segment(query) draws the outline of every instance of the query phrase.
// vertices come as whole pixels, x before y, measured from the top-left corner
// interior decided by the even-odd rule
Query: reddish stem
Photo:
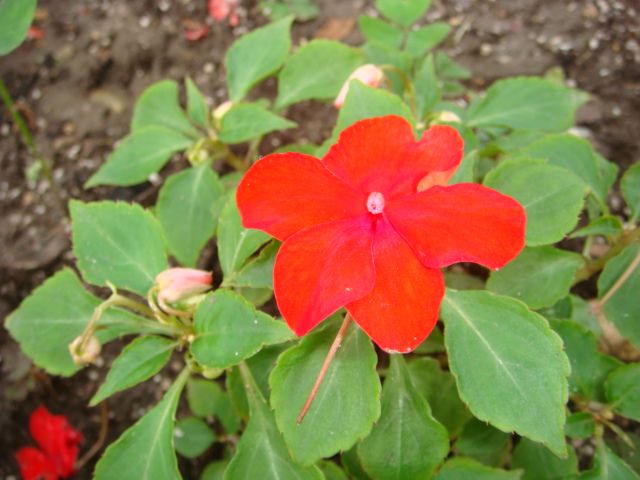
[[[305,403],[297,420],[297,424],[300,425],[309,409],[320,387],[331,363],[341,343],[352,320],[352,316],[348,313],[347,313],[336,337],[321,368],[315,383]]]
[[[81,459],[77,461],[75,467],[76,471],[79,471],[102,447],[106,439],[108,428],[108,413],[107,408],[106,401],[103,400],[100,405],[101,409],[101,426],[98,440],[92,447]]]
[[[640,254],[636,256],[636,257],[622,275],[615,283],[607,293],[592,309],[589,313],[594,313],[599,311],[603,306],[624,283],[629,277],[640,263]]]

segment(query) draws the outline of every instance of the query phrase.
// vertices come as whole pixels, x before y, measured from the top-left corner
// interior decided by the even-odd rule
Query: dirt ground
[[[147,86],[163,78],[182,79],[189,75],[215,106],[226,100],[223,60],[225,51],[238,36],[266,22],[254,1],[241,0],[240,23],[236,28],[207,19],[206,0],[64,0],[39,0],[36,24],[45,31],[44,39],[28,41],[10,55],[0,58],[0,73],[28,121],[42,155],[52,161],[56,190],[43,180],[29,181],[24,174],[34,159],[14,129],[4,106],[0,105],[0,322],[44,279],[65,265],[73,266],[68,224],[54,193],[57,189],[64,203],[71,197],[87,201],[110,198],[152,202],[161,180],[134,188],[98,188],[85,192],[81,185],[95,172],[118,141],[127,134],[133,102]],[[454,29],[443,47],[475,75],[469,84],[480,91],[499,78],[514,75],[541,75],[557,65],[573,85],[590,93],[593,99],[578,112],[579,134],[590,139],[600,153],[624,169],[640,158],[640,4],[633,0],[435,0],[424,21],[448,21]],[[55,413],[64,413],[85,436],[80,455],[96,442],[100,426],[100,409],[86,407],[106,369],[93,366],[68,380],[36,375],[35,387],[20,401],[14,400],[16,384],[11,375],[17,364],[29,368],[5,330],[0,328],[0,480],[20,477],[12,454],[20,447],[33,444],[27,430],[29,413],[42,403]],[[322,34],[357,46],[362,40],[355,21],[360,14],[375,14],[372,0],[316,0],[321,15],[310,22],[293,24],[294,46]],[[108,404],[110,425],[107,443],[114,440],[158,399],[170,383],[168,377],[181,365],[177,362],[153,380],[117,396]],[[286,112],[301,127],[284,135],[269,135],[260,150],[265,155],[278,144],[304,140],[319,143],[329,135],[337,114],[331,106],[309,101]],[[194,43],[184,39],[184,24],[189,21],[209,22],[211,29],[207,37]],[[184,479],[196,478],[203,463],[183,462]],[[269,81],[254,94],[274,97],[274,83]],[[184,167],[185,161],[177,158],[163,171],[163,175]],[[107,361],[118,353],[120,345],[114,344],[104,350]],[[76,477],[90,478],[92,461]],[[616,195],[610,199],[615,210]]]

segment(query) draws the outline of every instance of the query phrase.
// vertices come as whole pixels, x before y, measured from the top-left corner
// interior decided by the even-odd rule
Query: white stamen
[[[385,199],[383,194],[379,192],[372,192],[368,197],[366,205],[369,212],[373,214],[380,214],[384,209],[385,203]]]

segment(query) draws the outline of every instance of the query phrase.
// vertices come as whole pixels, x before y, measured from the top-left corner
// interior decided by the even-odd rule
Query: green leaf
[[[565,352],[571,364],[571,375],[568,380],[570,393],[580,395],[584,400],[589,401],[592,399],[595,392],[595,382],[598,375],[598,367],[600,362],[596,339],[593,334],[580,325],[570,321],[555,321],[551,320],[550,323],[552,327],[561,337],[565,346]]]
[[[244,264],[247,259],[257,251],[260,246],[272,238],[267,234],[259,230],[243,228],[241,219],[236,202],[235,189],[230,194],[227,202],[223,208],[218,223],[218,254],[220,262],[225,278],[230,277]]]
[[[304,336],[299,345],[288,350],[279,357],[278,362],[270,377],[269,382],[272,388],[271,403],[276,412],[276,420],[294,459],[303,465],[309,465],[323,457],[328,457],[349,448],[359,439],[367,435],[380,414],[380,381],[375,369],[377,356],[370,340],[362,330],[354,324],[350,326],[318,392],[302,424],[297,425],[297,418],[312,388],[321,366],[338,331],[338,321]]]
[[[455,450],[462,454],[470,457],[486,465],[494,467],[498,467],[504,464],[511,447],[510,435],[495,428],[475,418],[471,418],[466,424],[454,446]]]
[[[414,91],[416,102],[416,110],[422,118],[429,113],[439,101],[441,96],[440,89],[436,75],[433,56],[429,55],[424,60],[416,73],[414,81]]]
[[[0,0],[0,55],[5,55],[11,52],[23,42],[34,18],[37,0]]]
[[[81,334],[102,300],[85,291],[80,281],[71,269],[63,269],[48,279],[23,301],[19,308],[7,317],[6,326],[12,337],[18,341],[24,353],[30,357],[36,365],[53,375],[70,376],[81,368],[73,363],[68,346],[74,340]],[[165,330],[161,324],[134,315],[126,311],[109,307],[103,314],[98,325],[109,328],[98,330],[95,335],[103,343],[125,334],[147,332],[161,332]]]
[[[584,260],[582,256],[576,253],[556,249],[550,246],[543,246],[539,247],[526,247],[518,256],[499,271],[492,271],[487,284],[487,289],[496,293],[517,298],[535,309],[554,304],[568,295],[575,273]]]
[[[612,216],[603,216],[589,223],[589,225],[574,232],[568,237],[572,238],[576,238],[594,235],[601,235],[605,236],[612,235],[621,235],[624,230],[622,223],[619,218]]]
[[[167,260],[164,251],[164,240],[160,226],[152,214],[138,205],[131,205],[123,203],[105,202],[84,203],[72,200],[69,205],[72,222],[73,251],[78,260],[78,266],[85,280],[96,285],[106,285],[108,281],[119,288],[130,290],[144,297],[155,282],[155,277],[167,267]]]
[[[258,311],[243,298],[227,290],[218,290],[208,295],[198,307],[194,320],[194,326],[197,336],[191,345],[191,351],[195,359],[201,364],[211,368],[225,368],[237,364],[242,360],[255,354],[265,345],[281,343],[291,339],[293,334],[284,322],[273,320],[268,314]]]
[[[266,346],[259,353],[244,361],[250,369],[255,380],[258,385],[263,396],[268,399],[270,392],[268,380],[271,373],[276,363],[278,356],[285,350],[292,346],[288,344]],[[239,369],[235,368],[227,373],[226,383],[232,405],[240,417],[246,421],[249,417],[249,406],[244,383],[240,375]]]
[[[573,439],[586,439],[595,434],[596,420],[591,412],[578,412],[572,414],[567,418],[567,422],[565,426],[565,432],[567,436]]]
[[[117,441],[109,446],[96,466],[95,475],[95,480],[177,480],[182,478],[178,470],[176,457],[174,452],[173,439],[174,420],[180,394],[189,375],[189,371],[185,369],[167,392],[161,402],[146,414],[123,434]]]
[[[93,174],[85,184],[85,188],[90,188],[100,185],[111,185],[126,186],[133,185],[147,181],[150,175],[159,171],[169,160],[171,156],[177,152],[185,150],[194,142],[181,133],[158,126],[150,126],[135,131],[125,138],[109,156],[107,162],[103,164],[97,172]]]
[[[558,167],[549,165],[543,160],[521,158],[508,160],[502,163],[485,177],[483,184],[517,200],[526,210],[527,221],[525,238],[528,246],[554,243],[563,239],[565,234],[574,228],[578,221],[578,216],[583,208],[585,189],[583,182],[572,173]]]
[[[278,110],[297,102],[309,99],[327,100],[334,99],[351,73],[364,63],[364,56],[360,51],[336,41],[322,40],[312,40],[295,51],[287,61],[278,76],[278,95],[275,102],[275,108]]]
[[[617,179],[619,168],[616,164],[606,159],[601,155],[596,152],[595,156],[597,161],[599,170],[602,178],[604,187],[603,188],[604,192],[609,192],[613,185]]]
[[[209,128],[209,108],[204,96],[193,81],[188,76],[185,81],[187,97],[187,112],[190,119],[197,125],[205,130]]]
[[[212,445],[216,438],[215,434],[207,424],[203,421],[194,417],[188,417],[176,423],[173,433],[175,448],[178,453],[187,458],[195,458],[199,456],[207,450]]]
[[[190,379],[187,385],[187,399],[192,413],[198,417],[204,418],[216,416],[219,420],[226,432],[230,434],[234,434],[240,429],[240,420],[236,414],[231,403],[230,396],[227,392],[223,391],[217,383],[213,381],[204,379]]]
[[[397,115],[403,117],[413,124],[411,114],[409,109],[398,96],[392,94],[386,91],[367,86],[357,80],[351,80],[348,93],[344,104],[340,109],[336,126],[333,133],[334,138],[338,139],[338,134],[347,127],[358,121],[363,119],[383,116],[388,115]]]
[[[433,358],[426,357],[413,360],[408,364],[412,379],[416,387],[426,399],[431,408],[434,417],[448,429],[450,438],[456,438],[472,415],[461,400],[457,390],[455,379],[450,372],[441,370],[439,362]]]
[[[445,336],[451,371],[456,377],[461,398],[476,417],[506,432],[514,431],[535,441],[543,442],[558,456],[566,456],[566,446],[562,428],[565,422],[564,406],[568,396],[567,376],[570,372],[570,364],[562,349],[562,341],[549,327],[545,319],[527,308],[522,302],[482,291],[447,292],[440,311],[446,327]]]
[[[238,444],[237,452],[230,464],[224,476],[224,480],[243,480],[247,479],[276,480],[319,480],[325,477],[315,465],[305,468],[297,464],[291,459],[283,438],[277,428],[273,413],[269,408],[245,363],[239,367],[243,370],[243,378],[250,404],[251,414],[249,422]]]
[[[261,28],[255,30],[236,41],[227,52],[224,63],[227,73],[227,82],[229,89],[229,99],[236,104],[243,99],[255,84],[277,71],[286,59],[291,46],[291,40],[289,30],[294,17],[290,16]]]
[[[277,115],[256,104],[250,103],[241,103],[233,106],[222,118],[220,131],[218,136],[221,141],[228,144],[235,144],[244,142],[276,130],[282,130],[297,127],[295,123]]]
[[[442,51],[438,51],[436,54],[436,70],[441,77],[447,79],[467,79],[472,77],[472,73],[468,69],[457,63],[448,55]]]
[[[508,153],[514,152],[523,148],[531,144],[536,141],[546,137],[546,134],[537,130],[514,130],[506,135],[498,137],[492,142],[500,151]]]
[[[580,297],[571,294],[568,299],[571,301],[572,309],[570,320],[581,325],[594,334],[598,338],[602,336],[602,328],[596,315],[591,313],[592,305]]]
[[[357,451],[357,445],[348,450],[341,452],[340,456],[340,460],[345,470],[352,479],[359,480],[370,480],[371,478],[364,470],[361,465]]]
[[[605,445],[603,441],[598,441],[594,462],[594,468],[579,475],[569,477],[565,480],[640,480],[640,476],[636,473],[620,458],[616,455]]]
[[[175,340],[157,336],[138,337],[124,349],[121,354],[115,359],[111,368],[108,372],[106,379],[89,403],[90,406],[94,406],[115,393],[137,385],[158,373],[169,360],[173,351],[178,344]]]
[[[413,57],[421,57],[428,51],[440,44],[447,36],[451,29],[449,24],[442,22],[438,22],[409,32],[404,50]]]
[[[187,383],[187,399],[191,412],[198,417],[202,418],[211,417],[215,415],[216,410],[215,406],[222,391],[218,384],[212,380],[202,379],[196,379],[190,378]]]
[[[610,373],[624,365],[623,363],[617,359],[613,357],[599,353],[598,356],[598,363],[593,382],[594,386],[594,392],[593,397],[594,401],[601,403],[605,403],[607,402],[605,394],[605,383]]]
[[[375,4],[376,8],[386,17],[406,28],[410,26],[424,15],[431,4],[431,0],[377,0]]]
[[[631,211],[630,223],[635,223],[640,216],[640,161],[628,169],[622,177],[620,185],[621,192],[626,203]]]
[[[260,8],[264,14],[268,16],[271,21],[277,21],[289,15],[294,15],[297,21],[304,22],[316,18],[319,12],[318,7],[314,4],[312,0],[265,0],[259,4]]]
[[[326,480],[349,480],[345,471],[332,461],[328,460],[322,460],[316,463],[324,475]]]
[[[380,19],[367,16],[360,16],[358,19],[358,24],[363,35],[369,42],[378,42],[388,47],[396,49],[400,47],[404,37],[403,31]]]
[[[638,300],[638,292],[640,292],[640,268],[637,264],[628,277],[603,306],[603,311],[607,319],[615,324],[621,334],[631,342],[636,348],[640,348],[640,323],[638,319],[640,315],[640,304]],[[632,244],[625,248],[621,254],[609,261],[598,279],[598,296],[601,300],[620,278],[632,265],[640,255],[640,245]]]
[[[550,132],[558,132],[566,129],[574,124],[575,110],[589,98],[586,94],[568,88],[553,81],[532,77],[520,77],[496,81],[487,91],[484,99],[468,112],[467,122],[469,126],[475,127],[488,126],[501,126],[516,129],[532,129]]]
[[[257,288],[262,288],[267,287],[273,289],[273,270],[277,253],[282,243],[274,239],[260,252],[259,256],[247,262],[245,266],[235,274],[225,279],[222,286],[250,287]]]
[[[621,438],[622,437],[616,435],[615,437],[606,439],[606,444],[611,448],[615,455],[619,456],[626,464],[633,468],[636,473],[640,473],[640,460],[638,457],[637,453],[640,448],[640,436],[629,431],[625,431],[626,440]],[[631,442],[631,446],[630,444],[626,442]]]
[[[434,328],[428,336],[413,352],[417,354],[426,355],[434,353],[441,353],[446,352],[446,348],[444,345],[444,336],[442,332],[439,328]],[[414,377],[414,383],[416,380]]]
[[[414,385],[407,366],[402,355],[391,355],[389,372],[385,381],[382,392],[380,418],[370,433],[358,447],[358,452],[365,470],[373,477],[380,480],[387,479],[407,480],[428,478],[449,453],[449,446],[447,430],[433,418],[429,405]]]
[[[146,89],[138,99],[135,105],[131,125],[131,132],[133,133],[143,128],[152,126],[161,127],[194,139],[201,136],[197,129],[192,125],[184,111],[180,106],[178,102],[178,83],[172,80],[162,80],[152,85]]]
[[[554,455],[544,446],[527,439],[523,437],[514,450],[511,462],[511,468],[517,469],[520,468],[525,470],[521,480],[562,480],[567,476],[578,472],[578,459],[572,447],[568,448],[568,459],[561,459]]]
[[[434,480],[518,480],[521,478],[521,473],[517,471],[508,471],[487,467],[469,458],[461,457],[455,457],[445,463],[443,467],[434,478]]]
[[[211,169],[210,165],[204,164],[197,167],[187,169],[169,177],[159,192],[155,213],[162,228],[166,239],[169,252],[173,254],[183,266],[192,268],[196,266],[201,250],[214,235],[217,219],[213,214],[216,203],[223,194],[223,187],[218,177]]]
[[[605,385],[607,399],[616,412],[625,417],[640,421],[640,363],[628,364],[610,373]]]
[[[595,152],[589,142],[570,134],[560,134],[547,136],[516,152],[513,156],[528,156],[532,158],[547,159],[549,164],[569,170],[582,180],[601,205],[606,205],[607,190],[599,170]]]
[[[220,460],[209,463],[205,468],[199,480],[223,480],[225,471],[228,467],[229,461],[227,460]]]

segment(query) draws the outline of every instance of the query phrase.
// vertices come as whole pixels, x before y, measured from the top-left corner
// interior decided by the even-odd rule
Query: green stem
[[[45,177],[51,186],[54,197],[61,211],[67,216],[67,209],[65,204],[55,183],[52,170],[49,164],[40,154],[37,148],[34,140],[24,120],[18,111],[4,82],[2,76],[0,76],[0,95],[25,142],[27,146],[35,157],[35,161],[39,164],[42,171]]]
[[[265,135],[260,135],[251,141],[248,151],[244,159],[244,164],[247,169],[254,163],[257,158],[257,152],[260,144],[264,136]]]
[[[126,308],[146,315],[149,314],[153,319],[154,315],[153,310],[138,302],[129,298],[123,296],[114,291],[110,297],[102,302],[95,308],[91,318],[80,337],[80,339],[75,348],[75,353],[80,356],[83,351],[89,339],[96,329],[96,325],[101,318],[103,314],[108,308],[117,306]],[[184,327],[160,323],[154,326],[154,330],[161,330],[170,335],[181,335],[188,332]]]
[[[417,119],[418,117],[417,110],[417,106],[415,96],[415,91],[413,86],[404,73],[397,67],[393,65],[383,65],[378,68],[383,71],[392,71],[398,75],[404,86],[406,90],[409,99],[412,116]]]
[[[621,253],[622,250],[640,239],[640,225],[632,230],[625,232],[615,244],[611,246],[611,247],[607,253],[598,259],[588,260],[581,265],[574,277],[574,285],[589,278],[594,274],[602,270],[611,259]]]
[[[227,144],[223,144],[225,152],[224,157],[226,162],[235,170],[243,173],[247,171],[249,167],[246,163],[235,155],[229,148]]]
[[[266,404],[266,401],[263,396],[252,374],[250,369],[244,360],[238,364],[238,368],[244,384],[246,390],[248,394],[252,396],[255,401],[260,401]]]

